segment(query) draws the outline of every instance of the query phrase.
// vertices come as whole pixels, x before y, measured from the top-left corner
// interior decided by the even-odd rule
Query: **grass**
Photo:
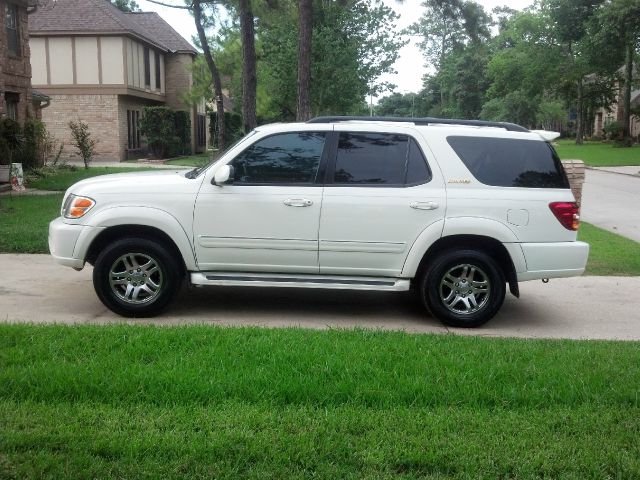
[[[200,327],[163,328],[132,326],[49,326],[0,325],[0,478],[406,478],[638,478],[640,474],[640,399],[638,394],[640,351],[636,343],[512,340],[358,331],[313,331],[290,329],[231,329]]]
[[[587,223],[581,222],[578,239],[589,243],[591,248],[586,273],[588,275],[609,275],[640,276],[640,243],[634,241]]]
[[[190,156],[180,157],[166,161],[165,164],[168,165],[185,166],[189,166],[198,167],[207,164],[211,162],[211,153],[206,153]]]
[[[48,224],[59,215],[63,194],[58,194],[41,196],[6,196],[0,197],[0,253],[48,253]]]
[[[587,166],[640,166],[640,146],[636,146],[627,148],[615,147],[610,143],[594,142],[586,142],[582,145],[576,145],[574,140],[560,140],[555,147],[561,159],[576,159],[583,160]]]
[[[28,173],[27,186],[34,189],[54,191],[65,191],[68,187],[81,180],[99,175],[148,170],[147,168],[125,167],[90,167],[89,169],[69,167],[71,168],[60,168],[53,171],[45,169]]]
[[[62,199],[62,195],[49,195],[45,196],[0,197],[0,253],[48,253],[48,223],[58,216]],[[590,244],[591,248],[586,275],[610,275],[633,276],[640,275],[640,243],[631,240],[586,223],[582,222],[578,238]]]

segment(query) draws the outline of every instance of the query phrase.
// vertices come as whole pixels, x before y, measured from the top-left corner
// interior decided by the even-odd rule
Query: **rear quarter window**
[[[464,136],[449,136],[446,140],[477,180],[487,185],[505,187],[552,188],[569,188],[569,184],[560,160],[551,146],[543,141],[501,138]]]

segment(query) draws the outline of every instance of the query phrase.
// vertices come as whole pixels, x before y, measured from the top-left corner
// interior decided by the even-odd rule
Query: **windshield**
[[[243,143],[258,132],[255,130],[253,130],[247,134],[239,139],[226,148],[222,152],[218,152],[217,156],[210,162],[205,164],[190,171],[186,173],[185,177],[191,179],[195,178],[205,171],[210,167],[215,164],[228,152],[237,146]]]

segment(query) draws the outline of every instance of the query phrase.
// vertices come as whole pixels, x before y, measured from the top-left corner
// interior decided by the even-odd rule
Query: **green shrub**
[[[0,164],[9,164],[19,159],[17,157],[22,149],[25,142],[23,132],[18,122],[8,118],[0,120]]]
[[[15,160],[22,163],[24,169],[35,168],[45,164],[45,140],[47,136],[46,126],[41,121],[33,119],[29,119],[24,123],[23,132],[24,143]]]
[[[168,107],[162,106],[158,107],[144,107],[143,114],[140,124],[140,131],[146,138],[148,146],[155,158],[165,158],[183,154],[189,152],[191,139],[191,124],[188,112],[180,111],[174,111]]]
[[[622,124],[616,121],[612,121],[604,125],[602,130],[604,135],[606,139],[610,140],[615,139],[620,137],[622,132]]]
[[[78,155],[80,155],[84,163],[85,169],[88,169],[88,166],[92,159],[95,152],[95,146],[97,141],[91,138],[91,134],[89,130],[89,126],[81,120],[76,121],[70,121],[69,124],[72,134],[74,146],[76,147]]]
[[[170,155],[175,156],[189,154],[191,153],[191,120],[188,112],[184,111],[174,111],[173,114],[174,117],[175,133],[177,140],[170,148]]]

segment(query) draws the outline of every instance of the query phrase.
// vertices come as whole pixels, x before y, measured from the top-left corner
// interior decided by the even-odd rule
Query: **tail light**
[[[549,208],[561,224],[568,230],[577,231],[579,226],[579,208],[576,202],[553,202],[549,204]]]

